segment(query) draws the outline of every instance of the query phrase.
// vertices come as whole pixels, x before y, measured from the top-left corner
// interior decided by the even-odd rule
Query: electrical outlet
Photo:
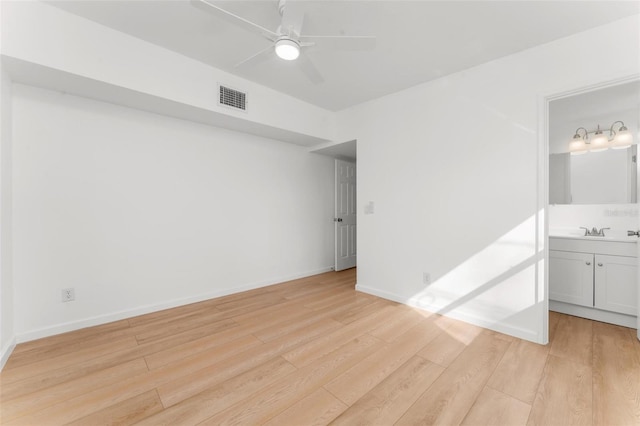
[[[424,272],[423,275],[423,283],[427,285],[431,284],[431,278],[430,273],[426,272]]]
[[[65,288],[67,289],[62,289],[61,294],[61,298],[62,302],[67,302],[75,300],[75,292],[74,288]]]

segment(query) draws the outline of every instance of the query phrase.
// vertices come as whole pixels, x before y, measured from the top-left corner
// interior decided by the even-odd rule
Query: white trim
[[[20,343],[51,336],[84,328],[103,324],[176,307],[190,304],[268,286],[332,271],[333,267],[329,266],[320,269],[264,281],[254,283],[234,288],[213,291],[195,296],[168,301],[151,305],[145,305],[135,308],[126,310],[55,325],[30,331],[16,335],[15,340]]]
[[[583,306],[551,300],[549,302],[550,310],[553,311],[589,319],[618,325],[630,328],[635,329],[637,320],[636,316],[627,315]]]
[[[514,327],[503,323],[488,320],[472,313],[461,312],[459,309],[447,312],[444,316],[482,327],[488,329],[529,341],[540,343],[541,337],[534,331],[518,327]],[[426,312],[439,314],[440,307],[435,305],[425,305],[424,301],[421,301],[413,297],[408,297],[399,295],[389,292],[357,284],[355,290],[369,294],[416,308]]]
[[[1,372],[5,365],[16,346],[16,338],[14,335],[9,341],[5,347],[3,347],[0,353],[0,370]]]

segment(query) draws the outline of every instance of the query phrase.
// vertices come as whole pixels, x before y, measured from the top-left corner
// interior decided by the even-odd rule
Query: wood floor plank
[[[592,329],[593,321],[572,316],[564,315],[559,319],[558,323],[557,330],[554,336],[554,340],[550,348],[550,355],[570,359],[592,367],[593,347],[593,333]]]
[[[45,408],[113,383],[116,383],[129,377],[147,372],[147,366],[143,359],[138,359],[120,364],[56,386],[49,387],[23,395],[14,399],[1,401],[1,423],[7,422],[28,414]]]
[[[177,425],[196,424],[210,417],[247,398],[264,388],[288,375],[297,369],[281,357],[276,357],[271,360],[219,384],[205,390],[139,422],[139,426]]]
[[[401,335],[392,343],[385,346],[325,386],[330,392],[346,404],[350,406],[411,358],[438,335],[443,331],[432,321],[425,320]]]
[[[534,400],[542,375],[546,362],[549,351],[549,345],[541,345],[521,340],[518,340],[513,342],[509,348],[488,382],[488,386],[494,389],[516,398],[528,404],[532,404]],[[517,376],[517,380],[513,379]]]
[[[543,426],[555,424],[560,425],[592,425],[592,368],[584,363],[574,361],[568,358],[549,355],[547,361],[542,378],[527,424],[532,426],[537,425]]]
[[[328,296],[324,298],[316,299],[315,298],[304,303],[303,306],[306,308],[313,310],[317,310],[330,307],[335,306],[336,303],[340,303],[360,301],[365,304],[372,303],[375,299],[360,294],[352,293],[345,293],[338,291],[333,294]]]
[[[444,371],[443,367],[417,356],[415,356],[391,374],[382,382],[346,410],[331,424],[336,425],[390,425],[395,423],[415,402]]]
[[[340,292],[347,294],[353,290],[354,280],[356,278],[347,278],[342,280],[332,279],[324,280],[321,278],[314,278],[305,287],[300,286],[296,287],[294,292],[288,289],[281,294],[287,299],[293,301],[297,300],[301,301],[320,296],[324,292],[328,290],[332,292]],[[344,284],[352,284],[352,286],[345,286]]]
[[[263,294],[265,293],[256,293],[255,295],[243,297],[237,300],[223,302],[215,305],[218,310],[223,311],[235,311],[239,309],[245,310],[250,309],[254,310],[262,307],[275,305],[286,302],[287,300],[277,293]]]
[[[291,316],[285,315],[284,317],[272,315],[268,318],[259,318],[254,321],[246,321],[231,328],[213,333],[209,333],[200,339],[188,341],[182,344],[172,345],[164,350],[156,352],[145,357],[148,363],[150,369],[158,368],[170,362],[174,362],[187,356],[205,350],[250,334],[260,338],[262,330],[268,330],[277,329],[286,327],[291,332],[321,321],[322,319],[304,312]],[[295,327],[288,327],[293,322],[295,323]],[[228,320],[235,321],[235,317]]]
[[[255,332],[254,335],[263,341],[267,342],[282,337],[321,319],[327,319],[339,314],[353,307],[371,303],[367,299],[348,298],[321,309],[306,311],[288,319],[288,321],[280,322],[277,327],[268,325]]]
[[[152,323],[160,323],[168,319],[176,319],[186,315],[190,315],[197,312],[217,312],[215,305],[220,302],[220,298],[216,299],[211,299],[194,303],[179,306],[132,317],[127,319],[128,322],[131,327],[140,327]]]
[[[638,358],[640,359],[640,339],[638,338],[637,331],[636,329],[628,329],[629,333],[631,337],[631,339],[634,343],[634,347]]]
[[[159,388],[164,384],[188,375],[200,370],[223,359],[230,358],[251,346],[261,345],[260,341],[252,336],[245,339],[238,339],[218,348],[189,357],[179,363],[170,364],[164,367],[141,374],[136,375],[112,384],[64,401],[57,404],[19,418],[17,424],[28,424],[37,425],[51,423],[61,424],[71,422],[150,390]]]
[[[311,363],[335,349],[337,345],[341,345],[365,333],[375,327],[376,323],[384,319],[394,312],[392,304],[381,309],[367,317],[344,326],[331,333],[320,337],[304,345],[299,346],[284,354],[283,357],[297,367],[302,367]]]
[[[515,426],[526,425],[529,414],[531,409],[531,405],[491,388],[485,387],[461,424],[465,426],[496,425],[504,425]]]
[[[332,316],[332,320],[333,319],[343,324],[350,324],[360,319],[365,318],[372,314],[389,305],[389,301],[383,300],[375,300],[370,303],[357,306],[350,309],[346,309],[338,314]]]
[[[138,346],[136,340],[132,336],[127,338],[105,343],[91,347],[86,348],[78,352],[61,355],[54,358],[44,359],[11,369],[7,371],[2,371],[0,379],[3,386],[33,376],[53,370],[76,365],[79,360],[84,360],[88,358],[98,358],[102,355],[108,354],[118,350],[125,349],[134,348]]]
[[[164,408],[155,389],[149,391],[134,397],[120,402],[72,422],[67,426],[84,426],[107,425],[131,425],[136,424],[141,420],[155,413],[161,412]]]
[[[437,379],[429,388],[407,411],[399,420],[397,424],[401,425],[412,424],[441,424],[448,425],[460,423],[484,388],[486,383],[511,343],[493,335],[480,333]]]
[[[112,345],[113,351],[98,357],[77,358],[78,362],[59,368],[51,368],[45,371],[33,375],[34,371],[25,368],[28,373],[21,378],[19,383],[8,383],[3,380],[4,372],[0,374],[0,399],[11,399],[27,393],[73,380],[107,368],[155,353],[173,345],[178,345],[192,340],[209,333],[213,330],[219,331],[221,325],[217,323],[212,325],[206,325],[193,329],[187,330],[166,338],[140,345],[135,345],[120,350],[117,345]]]
[[[268,387],[240,403],[201,423],[203,425],[259,424],[263,423],[278,415],[292,405],[314,392],[323,385],[359,362],[362,357],[368,355],[383,345],[381,341],[368,335],[364,335],[346,343],[323,357],[316,362],[300,369],[278,382]]]
[[[289,317],[294,317],[300,315],[308,315],[310,311],[296,300],[287,300],[287,301],[276,305],[266,306],[265,307],[241,314],[234,315],[233,318],[237,323],[256,322],[267,321],[274,318],[286,316]],[[329,289],[321,294],[333,294],[332,290]],[[309,297],[312,299],[317,296],[313,295]]]
[[[60,339],[52,340],[50,344],[35,347],[31,349],[24,349],[17,353],[13,352],[15,356],[11,357],[2,371],[7,371],[13,368],[37,362],[43,359],[50,359],[69,354],[81,351],[89,347],[93,347],[102,343],[111,342],[124,339],[134,335],[129,330],[126,320],[117,322],[115,325],[101,332],[94,332],[94,334],[80,333],[83,330],[78,330],[77,332],[65,333],[66,338],[60,342]],[[39,339],[39,341],[48,339]]]
[[[594,342],[593,385],[593,398],[594,402],[593,411],[594,425],[606,425],[611,424],[622,425],[633,424],[640,425],[640,358],[634,350],[635,343],[629,335],[627,328],[614,325],[595,322],[593,326]]]
[[[93,338],[98,335],[128,328],[129,326],[127,319],[109,323],[60,334],[42,339],[35,340],[18,344],[12,353],[17,357],[25,352],[44,348],[46,350],[55,346],[68,344],[88,338]],[[11,364],[11,360],[8,360],[7,366]]]
[[[318,336],[340,327],[339,323],[332,320],[324,320],[283,338],[249,348],[242,352],[237,353],[233,358],[222,359],[203,368],[177,378],[158,387],[158,392],[165,407],[169,407],[223,381],[257,366],[261,363],[269,360],[292,348],[313,340]]]
[[[440,317],[440,315],[421,312],[414,308],[404,305],[398,305],[397,308],[401,313],[398,315],[394,315],[380,324],[369,332],[371,335],[387,342],[391,342],[403,333],[422,321],[437,321]]]
[[[201,327],[213,327],[217,326],[220,330],[238,325],[233,319],[225,318],[226,313],[217,312],[204,314],[199,313],[183,317],[174,321],[167,321],[160,326],[156,326],[141,332],[136,333],[135,337],[138,343],[141,344],[162,340],[183,332]]]
[[[296,403],[283,412],[264,424],[264,426],[298,425],[313,426],[321,426],[326,425],[347,409],[346,405],[322,388],[320,388],[307,397]]]
[[[470,344],[483,332],[482,328],[447,318],[442,318],[439,323],[446,329],[446,332],[441,334],[422,350],[419,355],[429,360],[445,367],[449,366],[456,358]]]

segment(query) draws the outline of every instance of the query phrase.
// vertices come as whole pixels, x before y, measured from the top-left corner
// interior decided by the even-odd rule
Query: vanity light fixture
[[[579,155],[588,152],[598,152],[606,150],[610,148],[617,149],[622,149],[630,147],[633,143],[633,138],[631,133],[622,121],[615,121],[610,127],[608,136],[604,134],[599,125],[596,130],[589,131],[583,127],[578,128],[569,143],[569,152],[573,155]],[[589,138],[591,132],[593,136]],[[617,130],[615,130],[617,124]]]

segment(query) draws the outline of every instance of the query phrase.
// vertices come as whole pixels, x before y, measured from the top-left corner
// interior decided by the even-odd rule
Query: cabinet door
[[[630,257],[602,255],[596,255],[595,258],[596,265],[595,270],[595,307],[601,309],[631,315],[637,315],[637,282],[636,277],[637,271],[636,258]]]
[[[549,298],[553,300],[585,306],[593,307],[594,267],[593,269],[594,254],[549,250]]]

